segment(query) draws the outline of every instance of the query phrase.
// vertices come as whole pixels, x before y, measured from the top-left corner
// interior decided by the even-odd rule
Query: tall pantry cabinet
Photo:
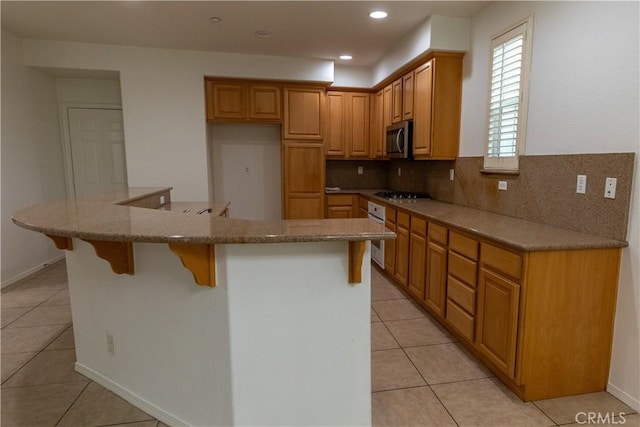
[[[318,219],[324,217],[325,161],[324,135],[323,128],[324,124],[325,92],[324,87],[308,86],[284,86],[284,118],[282,151],[283,177],[283,218],[288,219]]]

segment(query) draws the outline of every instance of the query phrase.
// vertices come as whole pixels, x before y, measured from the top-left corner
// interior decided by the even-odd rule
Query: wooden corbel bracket
[[[119,242],[92,240],[82,239],[84,240],[92,245],[98,257],[99,257],[108,261],[113,271],[118,274],[125,274],[134,275],[134,263],[132,242]]]
[[[363,258],[365,250],[366,241],[349,241],[349,270],[348,275],[350,284],[356,284],[362,282],[362,268]]]
[[[68,237],[56,236],[57,235],[44,234],[52,240],[57,248],[63,250],[73,250],[73,246],[72,239]]]
[[[205,286],[216,287],[215,260],[215,245],[209,244],[170,243],[170,241],[169,246],[170,250],[176,254],[181,259],[183,266],[193,274],[196,285]]]

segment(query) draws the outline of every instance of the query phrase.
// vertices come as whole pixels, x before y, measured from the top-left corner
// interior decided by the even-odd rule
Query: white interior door
[[[122,111],[118,109],[76,108],[68,108],[69,136],[75,197],[108,189],[127,187],[127,182]]]

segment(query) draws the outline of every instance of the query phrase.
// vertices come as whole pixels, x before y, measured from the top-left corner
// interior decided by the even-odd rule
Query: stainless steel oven
[[[379,265],[384,270],[384,240],[371,240],[371,259]],[[385,207],[370,201],[368,203],[368,217],[372,220],[376,222],[385,225]]]

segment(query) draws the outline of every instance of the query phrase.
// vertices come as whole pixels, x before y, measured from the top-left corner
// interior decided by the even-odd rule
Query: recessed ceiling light
[[[270,38],[272,35],[272,33],[268,31],[258,31],[254,32],[254,35],[259,38]]]
[[[342,60],[350,60],[354,58],[350,55],[341,55],[338,57]]]
[[[386,12],[378,10],[368,13],[371,18],[378,19],[382,19],[387,17],[388,15]]]
[[[217,23],[223,20],[222,19],[222,18],[216,16],[212,16],[211,18],[210,16],[210,21],[213,23]]]

